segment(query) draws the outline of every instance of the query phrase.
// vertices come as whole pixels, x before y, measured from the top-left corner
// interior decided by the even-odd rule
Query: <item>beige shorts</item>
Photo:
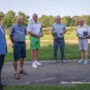
[[[79,49],[82,50],[87,51],[88,49],[88,39],[78,39],[79,43]]]

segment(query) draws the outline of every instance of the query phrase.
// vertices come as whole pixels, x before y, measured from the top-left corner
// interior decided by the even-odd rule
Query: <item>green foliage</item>
[[[13,24],[14,22],[15,24],[15,12],[11,11],[9,11],[6,15],[5,13],[4,20],[4,27],[7,28],[11,27]]]
[[[70,26],[71,21],[71,17],[69,16],[64,17],[62,18],[62,22],[65,23],[66,26]]]
[[[51,16],[42,15],[40,18],[40,20],[42,24],[43,27],[51,26],[54,22],[55,21],[55,17]]]
[[[27,15],[24,14],[26,13],[20,12],[17,14],[23,16],[24,21],[24,25],[27,26],[28,24],[28,22],[29,16]]]
[[[10,28],[15,22],[16,24],[16,20],[17,16],[15,13],[16,12],[10,11],[8,11],[7,13],[2,16],[4,16],[4,20],[3,18],[2,23],[5,28]],[[24,15],[26,14],[22,12],[20,12],[17,14],[22,16],[23,16],[24,20],[24,25],[27,26],[29,17],[28,15]],[[2,12],[2,14],[3,14],[3,13]]]
[[[90,27],[90,16],[89,15],[87,19],[87,23]]]
[[[51,27],[46,27],[42,29],[44,35],[50,35],[51,33]]]
[[[67,27],[67,33],[65,33],[69,35],[69,32],[71,35],[74,31],[75,36],[76,35],[75,31],[76,33],[76,27],[70,26],[72,27]],[[51,33],[51,27],[43,27],[42,30],[43,30],[43,34],[46,35],[50,35]]]
[[[80,17],[81,16],[73,16],[70,23],[71,26],[77,26],[78,25],[78,21]]]
[[[61,18],[62,22],[66,24],[66,26],[77,26],[78,24],[78,19],[82,17],[83,18],[84,18],[86,24],[90,25],[90,15],[83,15],[81,16],[72,16],[74,17],[66,16]],[[9,11],[5,14],[2,12],[1,12],[4,17],[3,21],[2,19],[2,24],[3,24],[5,28],[9,28],[16,22],[16,18],[17,16],[15,12],[13,11]],[[43,27],[51,27],[54,22],[55,22],[55,16],[49,15],[50,16],[44,15],[43,15],[38,19],[40,20]],[[24,19],[24,25],[27,26],[28,24],[29,19],[29,15],[27,15],[24,13],[20,11],[19,10],[18,15],[22,15]]]

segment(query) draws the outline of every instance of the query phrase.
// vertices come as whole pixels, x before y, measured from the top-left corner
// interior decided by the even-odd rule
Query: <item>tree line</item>
[[[19,13],[16,15],[17,14],[13,11],[9,11],[5,14],[2,12],[0,12],[3,16],[2,25],[3,23],[4,28],[9,28],[16,22],[17,15],[21,15],[23,16],[24,20],[24,25],[27,26],[30,18],[31,17],[33,16],[26,15],[24,12],[19,11],[21,12],[17,12]],[[90,25],[90,15],[84,15],[80,16],[72,16],[74,17],[67,16],[61,17],[62,22],[65,23],[66,26],[77,26],[78,24],[78,19],[82,17],[83,18],[84,18],[86,24],[89,25]],[[43,16],[39,17],[39,19],[41,22],[43,27],[47,27],[52,25],[55,21],[55,16],[49,15],[50,16],[45,15],[41,15]]]

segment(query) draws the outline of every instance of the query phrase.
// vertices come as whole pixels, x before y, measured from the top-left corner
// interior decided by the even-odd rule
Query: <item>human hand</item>
[[[40,38],[42,36],[40,35],[36,35],[37,38]]]
[[[83,36],[82,39],[86,39],[87,37],[88,36]]]

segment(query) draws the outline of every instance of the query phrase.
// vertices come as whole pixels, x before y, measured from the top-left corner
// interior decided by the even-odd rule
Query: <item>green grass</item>
[[[40,39],[43,40],[51,40],[51,41],[41,41],[41,46],[39,55],[38,59],[43,60],[52,60],[53,58],[53,49],[52,42],[52,36],[50,35],[45,35]],[[80,52],[77,44],[66,44],[65,51],[65,55],[66,59],[76,59],[80,58]],[[65,40],[71,39],[69,40],[76,39],[77,39],[75,28],[76,27],[68,27],[69,31],[66,32],[65,36]],[[11,56],[13,56],[12,53],[13,52],[12,48],[12,44],[10,44],[12,43],[8,44],[8,52],[5,59],[7,60],[5,61],[12,61],[13,57]],[[29,42],[27,42],[26,46],[27,44],[26,48],[27,46],[27,55],[26,60],[31,60],[31,57],[29,48],[30,46],[29,47]],[[9,38],[9,34],[6,34],[7,42],[11,42],[9,41],[10,39]],[[26,38],[26,40],[30,41],[29,40],[29,35],[27,35]],[[58,56],[60,59],[60,53],[58,49]],[[89,51],[90,53],[90,48]]]
[[[6,90],[90,90],[90,84],[82,84],[80,85],[65,86],[8,86],[3,89]]]
[[[76,32],[77,31],[67,31],[65,34],[65,39],[77,39]]]
[[[51,43],[50,44],[42,43],[41,49],[40,47],[39,55],[38,59],[41,60],[52,60],[53,58],[53,47]],[[68,59],[80,59],[80,51],[77,44],[66,44],[65,49],[65,58]],[[12,55],[13,57],[12,52],[13,51],[11,45],[9,45],[8,48],[8,52],[5,59],[7,61],[12,61],[13,58]],[[31,57],[29,48],[29,44],[27,44],[27,55],[26,59],[27,61],[31,60]],[[60,60],[60,52],[58,48],[58,57]],[[90,52],[90,48],[89,49],[89,54]],[[47,44],[45,45],[42,44]],[[90,53],[89,56],[90,58]],[[88,46],[90,47],[90,45]]]

